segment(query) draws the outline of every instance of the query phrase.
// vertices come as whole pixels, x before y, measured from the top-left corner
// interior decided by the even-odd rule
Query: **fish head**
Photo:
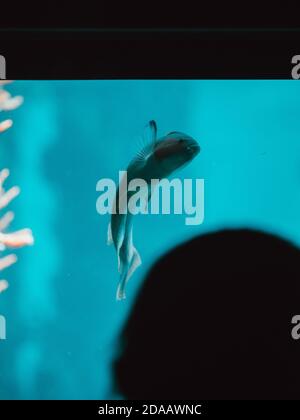
[[[198,155],[200,151],[200,147],[197,141],[191,137],[183,133],[179,132],[171,132],[163,138],[157,143],[154,152],[155,158],[165,164],[170,165],[170,169],[172,168],[177,169],[194,159]]]

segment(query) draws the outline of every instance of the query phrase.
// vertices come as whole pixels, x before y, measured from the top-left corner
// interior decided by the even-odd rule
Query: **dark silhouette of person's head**
[[[114,363],[114,370],[118,391],[128,399],[300,399],[300,341],[294,340],[291,336],[293,315],[300,314],[300,251],[287,241],[266,233],[246,229],[242,230],[226,230],[197,237],[179,246],[161,258],[150,271],[138,295],[134,306],[121,336],[122,351]]]

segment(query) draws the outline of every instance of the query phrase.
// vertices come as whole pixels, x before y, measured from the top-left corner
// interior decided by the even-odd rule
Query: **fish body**
[[[184,166],[192,160],[200,151],[200,147],[196,141],[191,137],[181,132],[171,132],[157,140],[157,127],[155,121],[151,120],[146,129],[150,138],[149,144],[144,147],[130,163],[127,169],[126,179],[122,180],[117,191],[114,203],[114,209],[108,229],[108,244],[113,244],[116,250],[118,258],[118,268],[120,275],[120,280],[117,292],[117,300],[125,299],[125,287],[128,280],[141,263],[141,258],[133,243],[133,236],[132,232],[133,222],[133,215],[129,212],[123,212],[134,192],[126,190],[126,201],[122,200],[122,182],[129,184],[131,180],[138,178],[144,180],[149,188],[152,179],[156,179],[160,180],[168,177],[178,169]],[[148,188],[145,194],[145,202],[149,201]]]

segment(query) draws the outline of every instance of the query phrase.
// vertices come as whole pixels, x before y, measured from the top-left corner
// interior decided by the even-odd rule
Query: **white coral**
[[[0,250],[4,250],[7,248],[18,248],[33,244],[34,240],[31,230],[27,228],[7,233],[4,231],[7,229],[14,218],[14,213],[8,210],[0,220]],[[21,189],[17,186],[14,186],[5,191],[3,184],[9,175],[9,169],[3,169],[0,173],[0,210],[6,208],[13,199],[19,195]],[[21,105],[24,97],[18,96],[13,97],[2,87],[10,81],[0,81],[0,111],[9,111],[15,109]],[[17,261],[17,256],[12,253],[0,258],[0,271],[12,265]],[[0,123],[0,133],[10,128],[13,120],[7,119]],[[0,282],[0,293],[8,288],[8,282],[2,279]]]
[[[19,107],[23,102],[23,97],[19,95],[17,96],[12,97],[10,93],[4,88],[5,85],[11,82],[12,81],[0,81],[0,112],[3,111],[10,111],[15,109]],[[0,133],[5,131],[11,127],[13,123],[14,122],[10,119],[6,119],[6,120],[0,122]]]

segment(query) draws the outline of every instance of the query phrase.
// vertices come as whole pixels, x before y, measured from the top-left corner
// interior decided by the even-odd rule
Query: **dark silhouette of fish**
[[[159,179],[166,178],[192,160],[200,151],[200,147],[196,141],[191,137],[183,133],[174,131],[157,140],[157,127],[155,121],[151,120],[146,128],[146,132],[150,138],[149,142],[137,155],[130,163],[127,169],[127,174],[126,185],[133,179],[143,179],[149,187],[152,179]],[[125,299],[125,287],[127,282],[137,268],[141,263],[141,258],[133,243],[132,231],[133,217],[132,213],[122,214],[120,205],[122,198],[119,193],[122,188],[123,179],[117,191],[114,203],[115,214],[112,214],[110,223],[108,229],[108,244],[114,244],[118,258],[118,268],[120,275],[120,280],[117,291],[117,300]],[[129,199],[135,193],[126,190],[127,199],[125,205],[127,206]],[[150,189],[148,187],[148,193],[145,197],[145,202],[151,198],[149,193]]]

